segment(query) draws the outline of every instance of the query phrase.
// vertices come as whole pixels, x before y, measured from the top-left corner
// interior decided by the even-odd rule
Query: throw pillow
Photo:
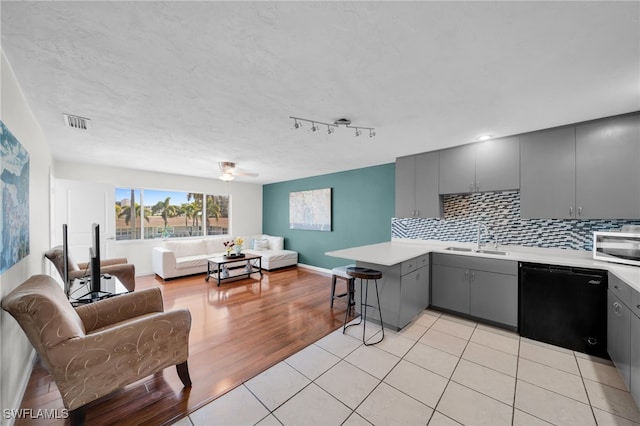
[[[260,251],[269,249],[269,247],[268,240],[264,239],[260,239],[262,240],[254,240],[253,249],[257,251]]]

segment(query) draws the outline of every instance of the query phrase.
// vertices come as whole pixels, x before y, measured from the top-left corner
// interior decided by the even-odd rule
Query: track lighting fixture
[[[289,118],[294,120],[293,129],[298,129],[302,127],[302,122],[307,122],[312,124],[310,131],[315,132],[319,130],[319,125],[323,125],[327,126],[327,134],[330,135],[334,133],[336,128],[343,126],[349,128],[355,129],[355,136],[360,136],[363,130],[369,130],[369,137],[375,137],[376,133],[374,128],[366,127],[355,126],[351,126],[351,120],[345,118],[341,118],[334,121],[334,123],[328,123],[315,120],[304,119],[304,118],[290,116]]]

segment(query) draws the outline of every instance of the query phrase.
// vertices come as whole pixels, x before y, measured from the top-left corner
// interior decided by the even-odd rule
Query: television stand
[[[127,289],[116,277],[107,274],[101,275],[100,290],[98,291],[93,291],[90,277],[85,277],[76,279],[72,282],[69,297],[70,302],[74,306],[78,306],[94,302],[122,294],[128,293]]]

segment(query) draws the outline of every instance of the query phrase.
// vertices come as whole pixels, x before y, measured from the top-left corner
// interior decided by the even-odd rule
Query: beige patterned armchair
[[[107,273],[112,275],[119,279],[129,292],[135,291],[135,264],[129,264],[126,258],[101,259],[100,266],[101,273]],[[63,250],[62,246],[56,246],[45,252],[45,257],[53,263],[61,277],[63,276],[64,261]],[[69,279],[72,281],[77,278],[81,278],[88,275],[88,263],[74,263],[69,255],[68,263],[69,269]]]
[[[49,275],[34,275],[2,299],[1,307],[15,318],[24,331],[58,386],[65,407],[71,412],[72,422],[82,422],[84,418],[84,405],[117,389],[170,366],[176,365],[179,377],[186,387],[192,386],[187,366],[189,334],[191,323],[191,313],[185,309],[164,312],[161,291],[156,288],[125,294],[75,308],[71,306],[59,284]]]

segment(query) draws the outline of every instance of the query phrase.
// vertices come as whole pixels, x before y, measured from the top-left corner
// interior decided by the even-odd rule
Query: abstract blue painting
[[[0,200],[2,208],[0,219],[0,275],[30,253],[29,220],[29,154],[1,120],[0,123]]]

